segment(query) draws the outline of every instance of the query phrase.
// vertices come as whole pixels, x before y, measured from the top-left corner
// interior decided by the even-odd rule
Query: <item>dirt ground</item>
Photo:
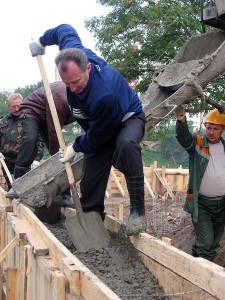
[[[152,235],[156,236],[161,239],[163,237],[169,237],[172,241],[172,245],[181,250],[189,254],[191,254],[192,245],[195,239],[195,233],[191,219],[190,215],[182,210],[185,201],[186,193],[181,193],[176,195],[175,199],[172,201],[169,197],[165,200],[160,197],[154,201],[154,207],[153,204],[153,200],[147,197],[146,198],[146,216],[148,224],[147,232]],[[106,211],[110,214],[114,215],[114,204],[117,202],[123,204],[124,208],[124,220],[126,221],[129,214],[129,199],[126,199],[118,197],[119,198],[114,197],[114,198],[106,200]],[[217,250],[217,255],[213,262],[221,266],[225,266],[225,232],[224,232]]]

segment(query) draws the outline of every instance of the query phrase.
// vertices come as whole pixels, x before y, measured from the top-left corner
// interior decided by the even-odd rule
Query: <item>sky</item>
[[[92,17],[106,14],[109,10],[105,7],[99,4],[94,0],[40,0],[36,1],[30,0],[9,0],[5,1],[1,1],[0,8],[1,12],[0,25],[0,36],[1,40],[0,59],[0,91],[8,91],[12,92],[18,87],[25,87],[25,85],[35,84],[39,81],[41,81],[41,77],[36,58],[31,57],[29,45],[32,37],[38,38],[47,30],[64,23],[72,25],[77,31],[82,41],[83,45],[95,51],[95,46],[96,42],[93,37],[92,33],[86,30],[84,24],[85,20]],[[58,46],[46,47],[46,52],[43,56],[43,61],[49,82],[55,81],[55,70],[54,59],[58,52]]]

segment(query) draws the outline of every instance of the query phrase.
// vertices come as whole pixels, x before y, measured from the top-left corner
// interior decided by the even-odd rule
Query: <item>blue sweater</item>
[[[87,85],[81,93],[72,92],[67,86],[67,92],[68,102],[78,122],[86,133],[76,138],[73,147],[76,152],[91,153],[97,149],[103,144],[114,138],[118,132],[121,123],[131,115],[135,113],[139,113],[143,111],[141,102],[136,92],[129,86],[127,82],[120,73],[109,65],[101,58],[89,49],[85,48],[82,44],[80,39],[75,29],[68,24],[63,24],[51,29],[47,30],[41,38],[40,36],[40,41],[43,46],[58,45],[60,50],[68,48],[78,48],[83,50],[86,54],[91,65],[90,77]]]

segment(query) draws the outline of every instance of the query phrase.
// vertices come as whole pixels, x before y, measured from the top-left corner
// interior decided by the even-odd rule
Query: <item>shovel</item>
[[[90,249],[99,249],[104,248],[108,246],[110,241],[110,237],[108,232],[100,216],[97,212],[91,212],[83,213],[81,206],[80,200],[77,192],[76,185],[71,166],[71,164],[68,160],[65,164],[66,171],[75,207],[77,213],[66,217],[65,225],[72,242],[78,251],[82,252],[87,251]],[[66,148],[55,105],[50,87],[42,59],[41,54],[36,56],[42,78],[47,98],[52,116],[54,124],[60,147],[64,155]]]

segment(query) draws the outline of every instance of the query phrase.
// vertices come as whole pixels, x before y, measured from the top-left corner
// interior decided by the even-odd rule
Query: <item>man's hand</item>
[[[65,163],[72,160],[75,157],[76,153],[74,150],[72,145],[69,145],[66,150],[64,156],[63,155],[61,151],[60,152],[60,158],[59,160],[63,163]]]
[[[0,152],[0,157],[1,159],[5,159],[4,155]]]
[[[174,111],[174,115],[178,121],[180,121],[184,120],[185,116],[186,116],[185,111],[185,109],[182,105],[180,106]]]
[[[41,44],[39,40],[35,41],[31,43],[30,44],[30,50],[33,58],[34,57],[38,55],[42,55],[45,54],[45,47]]]

